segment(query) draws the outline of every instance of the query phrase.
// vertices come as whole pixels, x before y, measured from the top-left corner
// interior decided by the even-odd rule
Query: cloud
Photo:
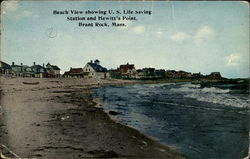
[[[138,34],[143,34],[145,31],[145,27],[142,25],[138,25],[140,26],[137,26],[132,29],[133,33]]]
[[[230,55],[225,57],[225,61],[227,66],[238,66],[241,62],[241,58],[240,54],[236,53],[234,53],[230,54]]]
[[[38,15],[28,10],[21,10],[23,11],[18,10],[18,5],[20,1],[21,0],[12,0],[8,1],[3,1],[1,10],[3,15],[11,12],[15,12],[15,16],[11,16],[10,19],[13,20],[18,20],[25,17],[31,17],[38,18]]]
[[[19,1],[3,1],[2,6],[1,10],[2,8],[2,13],[5,14],[6,14],[7,11],[15,11],[17,8]]]
[[[170,39],[174,41],[183,41],[191,38],[192,37],[184,32],[177,32],[177,33],[171,36]]]
[[[194,40],[197,45],[200,45],[201,44],[206,40],[214,36],[215,34],[212,28],[208,26],[202,26],[202,27],[198,29],[194,36]]]
[[[162,31],[157,31],[153,34],[155,34],[155,36],[160,37],[164,34],[163,33]]]

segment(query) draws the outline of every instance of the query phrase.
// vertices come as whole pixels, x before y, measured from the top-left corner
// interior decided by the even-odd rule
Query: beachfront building
[[[168,78],[191,78],[193,76],[192,73],[180,70],[180,71],[171,70],[167,70],[165,73],[165,77]]]
[[[165,73],[165,77],[168,78],[176,78],[177,76],[177,71],[173,70],[167,70]]]
[[[117,69],[113,69],[109,70],[110,77],[116,79],[121,79],[122,77],[120,71]]]
[[[109,74],[108,70],[104,67],[103,68],[100,64],[100,61],[99,60],[95,60],[94,63],[91,59],[91,61],[87,63],[83,69],[84,72],[88,73],[87,77],[90,78],[101,79],[105,79],[110,77]]]
[[[142,70],[143,69],[137,69],[136,72],[136,79],[140,79],[143,78],[144,74]]]
[[[156,71],[155,69],[155,74],[156,78],[164,78],[165,76],[165,70],[163,69],[157,69]]]
[[[11,75],[12,74],[12,70],[10,65],[2,61],[0,61],[0,75]]]
[[[60,68],[59,67],[55,65],[52,65],[49,63],[46,65],[47,77],[54,78],[60,78]]]
[[[200,73],[194,73],[192,74],[192,78],[199,79],[200,78],[204,78],[204,75],[199,72]]]
[[[81,78],[88,77],[89,72],[88,74],[88,72],[84,72],[83,69],[84,68],[70,68],[70,70],[66,72],[65,72],[63,76],[66,78]]]
[[[177,72],[177,78],[191,78],[192,77],[192,73],[180,70],[180,71]]]
[[[34,62],[32,66],[31,67],[32,73],[33,71],[32,77],[38,78],[42,78],[47,77],[47,71],[45,67],[44,68],[44,63],[43,66],[39,65],[38,65]]]
[[[26,65],[23,65],[23,63],[19,64],[21,65],[16,65],[13,61],[11,67],[11,68],[13,72],[13,75],[17,77],[34,77],[32,76],[33,74],[32,68]]]
[[[130,64],[128,63],[124,65],[120,65],[120,68],[119,66],[118,70],[120,73],[123,79],[124,78],[136,78],[137,74],[137,72],[135,68],[135,65],[134,64]]]
[[[211,74],[207,76],[208,79],[213,80],[221,80],[222,78],[221,74],[219,73],[221,72],[212,72]]]
[[[164,78],[165,76],[165,71],[164,69],[160,69],[158,70],[154,68],[145,68],[141,69],[138,69],[137,72],[137,77],[135,78],[140,79],[157,79]]]

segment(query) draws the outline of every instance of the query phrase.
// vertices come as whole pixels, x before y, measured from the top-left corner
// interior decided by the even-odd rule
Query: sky
[[[6,1],[1,3],[1,60],[10,64],[14,61],[17,64],[23,63],[27,65],[48,63],[58,65],[61,69],[61,74],[70,69],[70,67],[83,67],[91,60],[100,59],[101,65],[109,69],[116,69],[119,65],[128,63],[135,64],[136,69],[147,67],[153,67],[157,69],[176,70],[182,70],[194,73],[200,72],[205,75],[214,72],[220,72],[222,76],[230,78],[249,77],[249,8],[246,2],[227,1],[199,2],[166,2],[162,1],[140,2],[125,1],[121,2],[101,1]],[[137,16],[137,21],[118,21],[126,24],[126,27],[78,27],[78,21],[67,21],[67,16],[74,17],[78,16],[82,17],[88,15],[74,15],[70,14],[54,15],[53,10],[64,11],[77,10],[81,11],[94,10],[113,10],[152,11],[152,15],[144,14],[134,14],[126,15],[122,13],[120,16]]]

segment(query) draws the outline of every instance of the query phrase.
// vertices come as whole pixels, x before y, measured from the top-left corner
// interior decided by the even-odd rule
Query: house
[[[199,72],[200,73],[194,73],[192,74],[192,78],[203,78],[205,76],[203,75]]]
[[[177,71],[173,70],[167,70],[165,73],[165,77],[168,78],[177,78]]]
[[[135,65],[134,64],[130,64],[128,63],[124,65],[120,65],[120,68],[119,66],[118,70],[120,73],[123,79],[124,78],[136,78],[137,74],[137,72],[135,68]]]
[[[144,73],[143,73],[142,69],[137,69],[136,72],[137,72],[136,75],[136,79],[140,79],[144,77]]]
[[[91,59],[91,61],[87,63],[83,69],[84,72],[88,73],[88,78],[103,79],[109,78],[110,77],[109,74],[108,70],[104,67],[103,68],[100,64],[100,61],[99,60],[95,60],[94,63]]]
[[[142,70],[145,77],[154,77],[155,75],[155,68],[143,68]]]
[[[59,67],[55,65],[51,65],[49,62],[46,66],[46,69],[48,77],[55,78],[60,78],[60,68]]]
[[[155,79],[164,78],[165,76],[165,70],[163,69],[158,69],[160,70],[153,68],[145,68],[141,69],[138,69],[137,72],[137,79]]]
[[[222,79],[222,77],[220,73],[221,72],[212,72],[211,74],[207,76],[208,79],[213,80],[218,80]]]
[[[165,70],[163,69],[159,69],[155,70],[155,76],[158,78],[164,78],[165,76]]]
[[[110,71],[109,69],[110,76],[111,78],[120,79],[122,78],[121,74],[118,69],[111,69]]]
[[[193,75],[189,72],[183,71],[181,70],[177,72],[177,78],[191,78],[192,76]]]
[[[87,78],[89,73],[88,72],[84,72],[83,69],[84,68],[70,68],[70,70],[66,72],[65,72],[63,76],[66,78],[83,78],[87,76]]]
[[[34,65],[30,67],[32,71],[33,72],[32,77],[38,78],[42,78],[47,77],[47,71],[45,67],[44,68],[44,63],[43,66],[39,65],[36,65],[35,61],[33,64]]]
[[[23,63],[19,64],[21,65],[16,65],[13,61],[11,67],[11,68],[13,72],[13,75],[19,77],[33,77],[33,73],[32,68],[26,65],[23,65]]]
[[[191,78],[192,77],[192,73],[180,70],[180,71],[171,70],[167,70],[165,73],[165,77],[168,78]]]
[[[0,75],[11,75],[12,74],[12,70],[10,65],[4,62],[0,61]]]

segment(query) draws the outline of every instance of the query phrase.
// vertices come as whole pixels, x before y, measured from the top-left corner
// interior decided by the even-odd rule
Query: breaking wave
[[[202,88],[198,85],[192,84],[184,84],[177,88],[171,88],[170,90],[176,93],[179,92],[183,93],[184,97],[188,98],[192,98],[197,100],[198,101],[207,102],[217,104],[221,104],[229,106],[239,107],[243,107],[244,108],[249,107],[249,100],[243,99],[241,97],[233,95],[230,94],[230,89],[224,89],[213,87],[206,87]]]

